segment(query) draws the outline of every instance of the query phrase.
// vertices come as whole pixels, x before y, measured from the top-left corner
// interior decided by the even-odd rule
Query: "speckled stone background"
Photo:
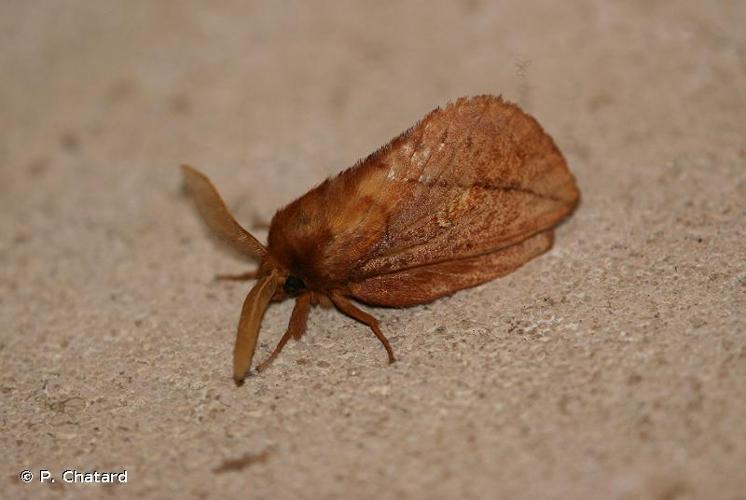
[[[0,443],[0,490],[5,498],[568,498],[733,499],[746,497],[746,34],[746,3],[741,1],[469,2],[334,2],[4,1],[0,6]],[[215,272],[242,272],[252,265],[221,250],[207,235],[182,187],[177,165],[189,161],[210,174],[241,221],[251,227],[268,220],[276,209],[376,148],[436,106],[460,96],[499,92],[539,118],[564,152],[584,194],[581,208],[558,232],[554,250],[505,278],[414,309],[375,309],[401,361],[390,367],[371,332],[333,311],[313,310],[306,337],[290,345],[270,370],[236,389],[229,376],[234,329],[248,284],[213,282]],[[19,471],[48,469],[56,475],[68,469],[129,472],[127,485],[22,484]],[[284,331],[291,305],[272,307],[264,322],[258,357],[265,356]]]

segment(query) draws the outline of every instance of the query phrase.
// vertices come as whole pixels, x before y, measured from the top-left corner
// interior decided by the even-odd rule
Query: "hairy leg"
[[[311,302],[311,293],[306,293],[297,297],[291,316],[287,330],[273,351],[268,358],[257,366],[256,370],[260,372],[267,368],[281,351],[291,336],[297,339],[299,339],[305,331]]]
[[[377,319],[356,307],[346,298],[340,295],[332,293],[331,299],[335,306],[343,313],[363,323],[369,327],[383,345],[387,352],[390,364],[396,361],[392,348],[388,340],[381,331],[379,327],[379,323]]]
[[[334,305],[329,297],[325,295],[318,292],[311,292],[311,306],[319,306],[323,309],[331,309]]]

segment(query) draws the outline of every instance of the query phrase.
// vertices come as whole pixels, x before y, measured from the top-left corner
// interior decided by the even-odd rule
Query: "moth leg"
[[[315,292],[312,292],[311,305],[315,306],[319,305],[323,309],[329,309],[333,307],[333,303],[329,297],[323,294]]]
[[[311,303],[311,293],[305,293],[297,298],[294,308],[292,312],[287,331],[280,340],[273,351],[268,358],[257,366],[256,370],[260,372],[267,368],[270,364],[282,350],[287,342],[292,337],[299,339],[305,331]]]
[[[361,322],[370,327],[373,332],[383,345],[388,355],[389,363],[392,363],[396,361],[392,348],[388,340],[381,331],[379,327],[379,323],[377,319],[358,308],[343,296],[332,293],[331,300],[340,311],[356,320]]]
[[[258,269],[256,270],[248,271],[244,273],[236,274],[218,274],[215,276],[215,280],[224,281],[245,281],[249,280],[256,279],[258,275]]]
[[[319,299],[319,303],[322,309],[330,309],[334,306],[333,305],[332,301],[325,295],[320,294],[318,295]]]

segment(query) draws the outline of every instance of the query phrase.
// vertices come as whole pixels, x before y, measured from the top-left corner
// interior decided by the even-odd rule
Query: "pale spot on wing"
[[[426,162],[430,156],[430,148],[425,148],[420,151],[416,152],[412,157],[411,164],[417,167],[423,167]]]
[[[458,220],[477,207],[483,201],[484,195],[478,187],[473,186],[464,190],[456,196],[450,199],[447,205],[445,206],[436,213],[436,222],[441,227],[446,228],[452,225],[454,220]]]
[[[436,217],[437,224],[441,227],[444,228],[450,227],[453,223],[451,221],[443,217],[443,216],[442,212],[439,212]]]

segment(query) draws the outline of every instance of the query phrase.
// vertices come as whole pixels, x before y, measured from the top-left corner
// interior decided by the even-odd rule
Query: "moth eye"
[[[306,288],[302,280],[295,276],[291,275],[287,277],[283,286],[284,291],[290,296],[296,295],[300,292]]]

